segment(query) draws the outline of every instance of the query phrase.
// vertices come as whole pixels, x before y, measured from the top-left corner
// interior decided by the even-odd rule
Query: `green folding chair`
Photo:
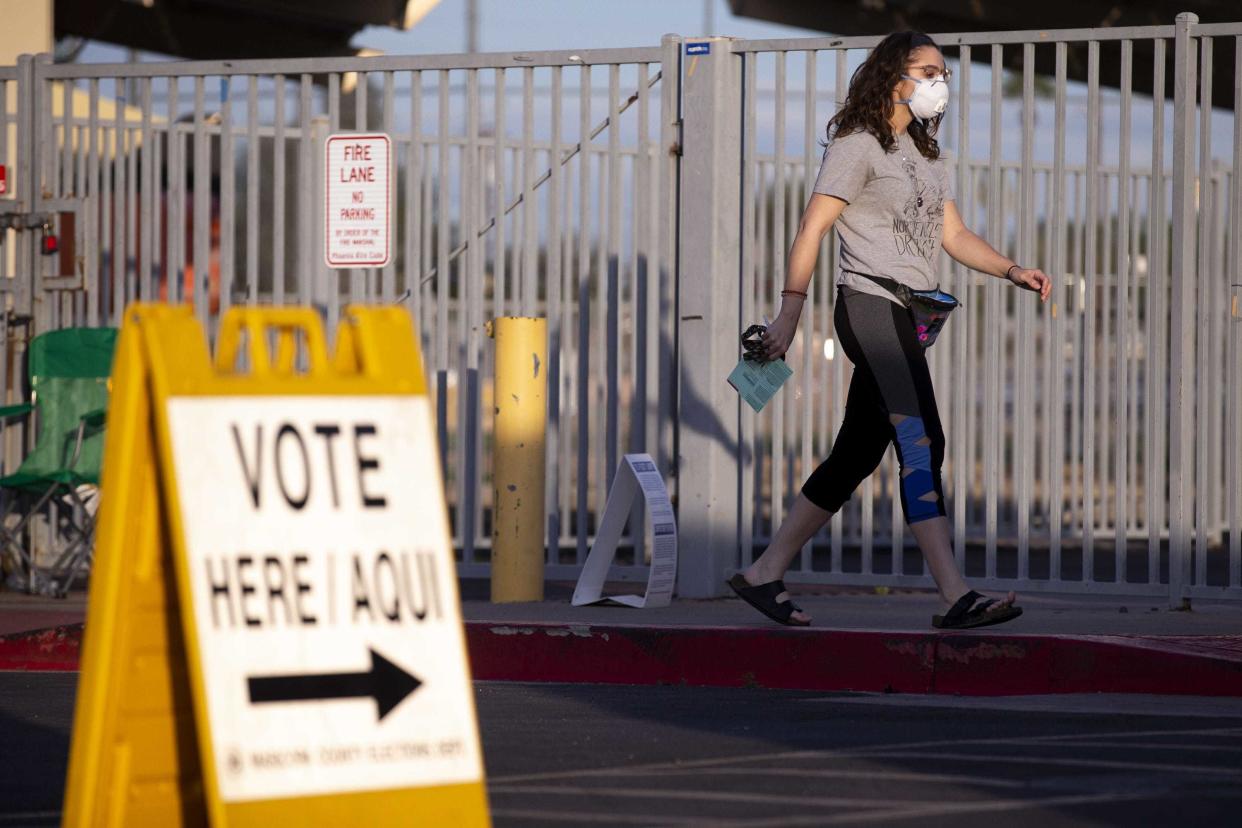
[[[23,585],[28,592],[64,596],[89,564],[93,549],[94,515],[84,499],[82,490],[98,487],[103,448],[103,437],[111,370],[117,332],[114,328],[71,328],[44,333],[31,340],[28,350],[30,403],[0,407],[0,418],[7,420],[36,413],[37,437],[34,447],[14,473],[0,478],[4,506],[0,532],[0,553],[9,558],[10,584]],[[51,567],[38,571],[31,551],[30,527],[34,517],[48,506],[58,549]]]

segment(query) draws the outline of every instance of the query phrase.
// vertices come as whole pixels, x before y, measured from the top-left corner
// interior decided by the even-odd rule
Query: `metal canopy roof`
[[[359,51],[350,46],[351,39],[362,28],[373,25],[409,28],[440,1],[434,0],[55,0],[54,11],[55,36],[105,41],[129,48],[191,59],[232,59],[354,55]]]

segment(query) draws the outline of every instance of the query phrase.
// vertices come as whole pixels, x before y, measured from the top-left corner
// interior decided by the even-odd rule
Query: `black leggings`
[[[901,474],[900,497],[907,524],[946,515],[941,480],[945,443],[924,350],[917,340],[908,310],[892,301],[843,287],[839,290],[834,317],[838,341],[854,366],[844,417],[829,457],[811,475],[801,491],[811,503],[830,512],[837,512],[863,480],[878,466],[890,441],[896,448]]]

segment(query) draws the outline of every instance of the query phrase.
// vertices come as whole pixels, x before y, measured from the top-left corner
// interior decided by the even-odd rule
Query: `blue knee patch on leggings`
[[[919,444],[927,438],[922,418],[909,416],[895,426],[900,451],[902,477],[901,484],[905,503],[907,523],[911,523],[942,515],[939,496],[928,500],[921,499],[935,491],[930,445]]]

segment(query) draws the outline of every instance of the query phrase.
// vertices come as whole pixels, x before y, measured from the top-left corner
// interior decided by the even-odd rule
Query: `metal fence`
[[[671,305],[670,223],[675,161],[658,150],[675,114],[676,80],[664,82],[662,61],[677,51],[650,48],[537,54],[57,66],[40,57],[5,71],[30,98],[7,117],[18,123],[16,144],[33,157],[17,165],[15,210],[51,215],[65,254],[43,258],[28,248],[40,231],[26,232],[19,273],[35,272],[30,294],[11,303],[33,332],[69,325],[116,325],[129,301],[158,299],[191,302],[213,337],[220,314],[234,303],[314,304],[334,331],[342,306],[352,302],[404,304],[416,319],[435,401],[442,463],[462,573],[485,573],[490,537],[490,454],[492,353],[484,322],[505,314],[549,317],[549,562],[561,577],[584,557],[621,451],[645,449],[670,466],[673,320],[659,310]],[[322,259],[323,142],[330,133],[379,129],[393,137],[395,253],[383,269],[329,270]],[[645,569],[640,543],[621,568]]]
[[[943,137],[965,224],[1017,261],[1046,269],[1057,285],[1047,306],[941,256],[941,284],[965,303],[929,355],[949,447],[944,476],[958,560],[977,581],[993,588],[1212,597],[1240,597],[1242,391],[1237,241],[1241,230],[1242,71],[1213,64],[1213,41],[1242,41],[1242,25],[1198,26],[1187,19],[1155,29],[1026,32],[938,37],[955,74],[953,103]],[[845,94],[850,67],[878,38],[823,38],[819,40],[733,42],[741,67],[741,319],[758,319],[779,309],[785,259],[820,161],[823,126]],[[800,484],[830,449],[849,383],[847,361],[834,352],[832,317],[835,240],[826,241],[790,360],[796,371],[793,390],[776,399],[770,416],[741,417],[738,456],[743,472],[741,565],[762,551]],[[929,579],[900,513],[897,466],[892,448],[881,468],[802,554],[790,581],[927,586]],[[1154,54],[1150,96],[1134,96],[1134,45]],[[1087,83],[1075,90],[1067,78],[1068,47],[1087,46]],[[1099,77],[1104,50],[1118,63],[1119,89],[1105,100]],[[1194,101],[1209,101],[1221,81],[1233,81],[1233,111],[1222,113]],[[770,112],[776,127],[768,143],[754,132]],[[1051,83],[1035,74],[1042,57],[1055,68]],[[1074,124],[1066,103],[1075,94],[1082,99]],[[1135,154],[1136,134],[1147,144],[1145,155]]]
[[[141,298],[191,302],[210,331],[231,303],[312,303],[332,328],[346,302],[403,303],[417,320],[435,401],[441,457],[462,574],[485,574],[490,540],[491,352],[483,324],[501,314],[549,317],[548,561],[552,577],[574,576],[588,548],[621,452],[649,451],[675,487],[682,533],[681,594],[717,595],[727,573],[761,551],[804,477],[830,450],[850,371],[832,338],[834,240],[826,240],[791,362],[797,374],[768,412],[744,412],[723,379],[739,355],[735,330],[776,310],[788,248],[820,160],[822,132],[858,62],[878,38],[751,41],[666,39],[659,47],[581,52],[67,66],[32,57],[0,72],[0,157],[12,172],[0,214],[48,219],[63,239],[60,256],[41,256],[38,229],[4,231],[0,268],[7,299],[2,387],[15,396],[23,344],[36,332],[66,325],[116,324],[126,303]],[[1213,55],[1213,43],[1242,44],[1242,25],[1199,25],[1189,16],[1167,27],[938,36],[954,69],[955,99],[943,134],[966,223],[1007,254],[1052,273],[1058,287],[1048,307],[945,260],[941,281],[966,302],[930,355],[949,446],[945,480],[958,557],[976,583],[999,588],[1242,598],[1242,411],[1239,240],[1242,236],[1241,67]],[[332,271],[322,263],[323,139],[352,129],[389,132],[394,144],[395,254],[384,269]],[[930,583],[895,505],[896,467],[892,456],[804,553],[790,580],[903,585]],[[636,520],[613,576],[645,578],[643,527]],[[1153,54],[1149,96],[1134,94],[1134,50]],[[1212,99],[1222,78],[1234,78],[1233,112],[1197,105]],[[1069,49],[1086,46],[1086,84],[1068,81]],[[4,463],[11,468],[25,437],[8,431]],[[1102,89],[1101,77],[1116,65],[1119,89]]]

